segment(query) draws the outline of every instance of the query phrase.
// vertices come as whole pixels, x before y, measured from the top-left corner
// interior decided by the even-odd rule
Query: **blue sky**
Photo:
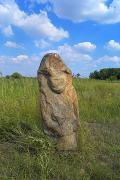
[[[0,71],[4,75],[11,74],[16,71],[28,76],[36,76],[37,69],[44,54],[48,52],[56,52],[60,54],[60,55],[75,74],[80,73],[82,77],[88,77],[90,72],[103,68],[114,67],[120,67],[120,0],[88,0],[84,1],[76,0],[29,0],[0,0]]]

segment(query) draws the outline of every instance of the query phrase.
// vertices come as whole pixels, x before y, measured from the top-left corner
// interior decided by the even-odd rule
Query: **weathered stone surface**
[[[37,75],[40,89],[40,100],[41,112],[43,123],[44,132],[50,137],[52,137],[56,139],[58,144],[58,149],[63,150],[75,150],[77,146],[76,137],[76,133],[78,129],[79,125],[79,119],[78,104],[76,92],[72,84],[72,74],[69,68],[65,65],[63,61],[58,54],[54,53],[49,53],[44,56],[40,64]]]

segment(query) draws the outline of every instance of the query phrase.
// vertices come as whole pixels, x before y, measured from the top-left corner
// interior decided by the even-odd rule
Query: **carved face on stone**
[[[42,74],[43,75],[47,78],[49,87],[51,88],[51,90],[57,93],[62,93],[65,89],[70,75],[71,78],[71,72],[66,65],[65,65],[63,61],[58,54],[54,53],[56,54],[51,53],[53,54],[48,54],[44,56],[41,62],[40,69],[38,73]]]

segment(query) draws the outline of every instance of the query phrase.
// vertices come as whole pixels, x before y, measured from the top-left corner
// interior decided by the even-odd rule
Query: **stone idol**
[[[56,140],[57,144],[59,150],[75,150],[77,147],[77,140],[76,142],[77,135],[77,131],[79,127],[79,119],[78,102],[76,92],[72,84],[72,73],[70,69],[66,66],[61,58],[58,54],[54,53],[47,53],[43,58],[40,64],[40,66],[38,70],[37,76],[39,84],[40,98],[40,107],[43,125],[44,133],[46,134],[53,139]]]

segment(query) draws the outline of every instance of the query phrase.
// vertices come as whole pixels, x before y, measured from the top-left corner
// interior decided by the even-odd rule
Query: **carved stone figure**
[[[49,137],[52,137],[57,140],[58,148],[60,150],[75,150],[77,146],[76,138],[76,134],[79,127],[79,121],[78,102],[76,92],[72,84],[72,74],[69,68],[65,65],[63,61],[59,55],[55,53],[49,53],[44,56],[41,62],[39,67],[37,76],[39,84],[40,96],[40,106],[44,131]]]

